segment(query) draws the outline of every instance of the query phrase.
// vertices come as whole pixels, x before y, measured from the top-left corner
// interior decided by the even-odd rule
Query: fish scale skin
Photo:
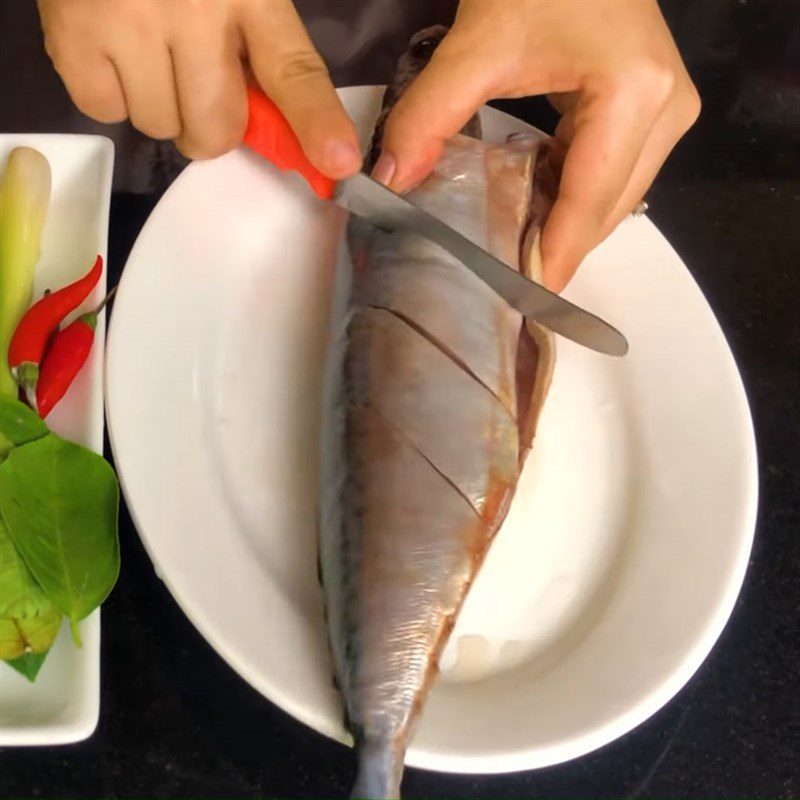
[[[471,504],[478,514],[482,514],[495,483],[510,484],[515,480],[518,462],[518,435],[516,423],[496,397],[427,339],[391,313],[381,309],[365,308],[352,318],[349,328],[350,346],[344,368],[348,394],[353,402],[372,407],[391,424],[443,474]]]
[[[362,552],[361,570],[346,571],[342,576],[347,600],[341,633],[356,642],[356,657],[347,661],[345,677],[348,716],[362,738],[394,740],[398,731],[409,728],[417,698],[425,685],[431,665],[430,654],[438,649],[448,618],[440,610],[446,606],[454,614],[471,574],[471,566],[463,557],[463,547],[479,548],[486,534],[486,525],[469,505],[397,430],[367,408],[352,405],[346,412],[348,437],[355,446],[348,460],[348,474],[343,497],[348,535],[359,541]],[[380,586],[380,591],[364,592],[364,584]],[[437,602],[429,602],[433,593]]]
[[[521,317],[475,275],[444,249],[419,235],[406,232],[365,231],[358,222],[350,228],[355,247],[366,251],[369,263],[357,274],[354,286],[354,304],[383,306],[413,320],[416,325],[444,344],[470,367],[471,371],[501,400],[512,415],[516,416],[516,398],[512,385]],[[457,136],[449,141],[434,171],[418,189],[408,195],[413,202],[444,221],[482,247],[488,247],[514,265],[518,262],[520,238],[524,227],[524,202],[529,185],[531,155]],[[491,191],[494,202],[515,213],[516,221],[506,221],[500,231],[487,206],[491,179],[497,178],[498,164],[507,163],[518,177],[516,182],[505,181],[506,191]],[[509,209],[509,193],[523,198],[519,209]]]

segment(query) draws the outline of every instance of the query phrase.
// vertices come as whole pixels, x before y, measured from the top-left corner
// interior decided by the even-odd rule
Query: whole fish
[[[352,217],[342,246],[347,250],[337,273],[324,399],[320,517],[320,567],[336,680],[344,701],[346,723],[355,740],[359,764],[353,798],[398,798],[406,748],[437,671],[438,661],[469,588],[509,508],[551,378],[554,361],[553,337],[535,324],[527,323],[468,269],[441,248],[415,233],[379,231]],[[407,197],[535,280],[540,276],[539,231],[549,208],[546,149],[536,137],[520,136],[498,146],[481,142],[478,117],[447,143],[432,175]],[[385,96],[368,163],[379,154],[383,120],[406,86],[428,60],[446,30],[438,27],[416,33]]]

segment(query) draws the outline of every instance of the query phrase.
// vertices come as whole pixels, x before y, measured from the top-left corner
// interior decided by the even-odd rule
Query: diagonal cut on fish
[[[398,797],[405,750],[436,674],[439,658],[469,588],[509,508],[551,379],[555,354],[553,336],[535,323],[528,323],[458,261],[435,244],[414,233],[379,231],[353,218],[341,246],[349,253],[337,278],[324,398],[320,516],[320,566],[336,677],[360,760],[354,798]],[[413,201],[533,279],[540,278],[539,232],[551,205],[545,144],[529,136],[495,146],[461,133],[448,141],[433,174],[410,195]],[[383,102],[388,110],[434,49],[444,29],[429,29],[414,36]],[[380,147],[381,121],[370,152],[373,160]],[[465,132],[477,134],[480,126],[473,120]]]

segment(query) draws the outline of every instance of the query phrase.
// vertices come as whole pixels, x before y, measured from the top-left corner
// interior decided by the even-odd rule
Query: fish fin
[[[350,796],[351,800],[397,800],[400,796],[400,785],[403,769],[403,755],[399,753],[396,745],[388,739],[366,740],[357,743],[357,752],[358,764],[356,780]]]

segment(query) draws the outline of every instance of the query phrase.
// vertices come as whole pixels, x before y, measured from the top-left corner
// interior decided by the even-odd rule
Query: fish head
[[[436,49],[448,32],[448,27],[441,25],[434,25],[420,30],[410,38],[407,49],[400,59],[395,77],[395,82],[399,78],[405,77],[406,72],[410,73],[412,79],[428,64]]]

